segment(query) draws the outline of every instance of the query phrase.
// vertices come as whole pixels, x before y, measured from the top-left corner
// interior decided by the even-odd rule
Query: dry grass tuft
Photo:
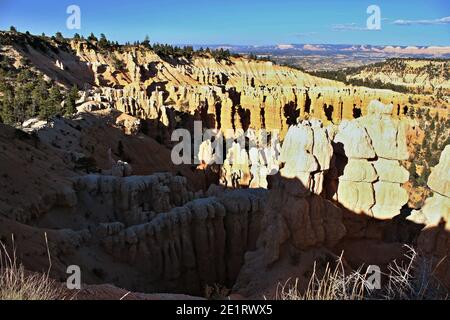
[[[48,272],[46,274],[30,273],[26,272],[22,264],[18,264],[14,244],[12,255],[9,254],[4,244],[0,242],[0,300],[55,300],[64,299],[64,290],[60,285],[50,278]]]
[[[342,255],[338,259],[333,269],[328,263],[321,277],[318,273],[314,263],[314,270],[307,288],[304,293],[299,290],[298,278],[292,285],[290,278],[286,283],[278,285],[276,296],[276,300],[368,300],[372,299],[381,300],[408,300],[449,299],[449,294],[434,275],[433,262],[418,254],[414,248],[407,246],[408,251],[405,255],[405,261],[400,263],[394,260],[388,267],[388,273],[382,274],[381,289],[372,289],[368,284],[368,273],[363,271],[363,265],[357,270],[346,273],[343,262]]]

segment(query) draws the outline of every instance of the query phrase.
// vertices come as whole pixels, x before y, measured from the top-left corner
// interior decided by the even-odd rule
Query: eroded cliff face
[[[209,197],[195,200],[161,215],[148,223],[132,226],[115,234],[111,234],[104,240],[104,245],[108,253],[121,261],[138,266],[138,270],[146,275],[145,283],[152,283],[153,290],[169,290],[202,294],[206,285],[212,285],[218,283],[229,286],[233,284],[242,266],[245,252],[254,250],[259,233],[263,198],[264,193],[254,193],[234,191],[215,197]]]
[[[280,137],[284,137],[290,125],[295,124],[298,118],[303,119],[313,118],[322,120],[326,125],[332,122],[336,124],[343,120],[350,120],[367,114],[369,102],[376,99],[384,103],[393,103],[394,107],[391,114],[396,117],[402,116],[412,104],[408,102],[410,96],[390,91],[348,86],[338,82],[312,76],[301,71],[267,62],[235,58],[218,61],[212,58],[196,56],[189,60],[183,58],[175,59],[169,58],[163,59],[149,49],[142,47],[126,47],[104,51],[96,49],[86,42],[72,41],[70,45],[73,51],[41,52],[31,47],[26,51],[17,46],[7,47],[8,51],[15,50],[17,56],[24,56],[32,62],[34,67],[56,81],[69,85],[76,84],[87,91],[83,98],[84,102],[91,100],[101,103],[107,103],[118,110],[138,118],[156,120],[170,128],[182,126],[189,127],[191,119],[203,121],[203,127],[225,129],[255,129],[280,130]]]
[[[235,143],[227,153],[227,158],[236,160],[237,165],[242,158],[246,158],[250,189],[240,189],[242,185],[211,186],[208,192],[196,192],[188,181],[195,178],[179,168],[180,173],[185,172],[186,177],[165,173],[138,176],[130,174],[139,169],[138,162],[131,161],[130,169],[117,160],[113,149],[114,162],[108,159],[112,155],[98,142],[95,149],[107,159],[99,158],[103,171],[86,175],[83,171],[70,168],[71,158],[93,150],[83,138],[93,127],[99,133],[106,130],[111,140],[115,129],[123,140],[126,131],[131,135],[124,145],[132,145],[135,139],[143,136],[132,134],[135,122],[120,115],[108,116],[103,112],[96,111],[79,115],[79,120],[58,120],[37,130],[38,143],[48,148],[47,153],[58,159],[68,159],[60,164],[67,172],[55,166],[55,177],[61,176],[56,190],[47,190],[50,196],[39,200],[39,212],[29,215],[24,202],[2,216],[2,237],[14,233],[23,236],[19,251],[26,264],[36,269],[45,268],[47,260],[31,258],[46,252],[41,230],[47,230],[53,259],[53,276],[64,277],[67,264],[81,265],[86,283],[113,283],[126,289],[148,292],[179,292],[201,295],[205,286],[218,283],[231,287],[244,296],[260,297],[264,292],[272,293],[279,280],[297,276],[306,281],[317,259],[333,262],[336,257],[335,249],[347,236],[358,237],[343,214],[356,214],[345,209],[345,205],[332,197],[325,199],[330,179],[328,175],[336,166],[334,145],[339,128],[331,127],[325,128],[321,120],[302,121],[290,128],[284,140],[280,142],[276,137],[268,142],[254,136],[255,147],[249,151]],[[376,177],[382,177],[384,161],[394,160],[375,157],[376,152],[389,158],[403,157],[402,132],[385,113],[390,108],[375,102],[370,108],[373,113],[370,117],[382,117],[388,124],[378,121],[379,128],[364,138],[371,143],[366,146],[367,164],[376,169]],[[339,140],[348,156],[366,153],[353,150],[354,143],[344,140]],[[375,139],[390,141],[392,127],[396,141],[379,151]],[[30,183],[41,166],[41,160],[30,162]],[[398,166],[388,166],[391,176],[401,175],[402,169]],[[38,183],[27,186],[26,193],[37,193],[40,187]],[[106,117],[113,128],[103,127],[97,118]],[[202,149],[209,159],[213,158],[211,146],[207,145]],[[272,175],[257,175],[263,166],[266,172],[276,167]],[[381,199],[377,204],[382,208],[392,204]],[[6,136],[2,141],[7,149],[11,143]],[[123,120],[128,120],[130,127],[123,128]],[[365,117],[350,122],[365,123]],[[28,130],[35,130],[31,123]],[[33,151],[32,141],[28,148]],[[260,279],[263,273],[269,276]]]
[[[279,173],[269,178],[270,191],[263,218],[261,235],[257,243],[257,250],[248,254],[234,289],[245,296],[256,296],[262,292],[272,298],[277,289],[277,285],[254,275],[262,273],[269,274],[271,279],[299,279],[300,290],[304,290],[314,267],[319,269],[328,263],[333,264],[341,253],[348,250],[352,254],[345,254],[343,258],[357,265],[368,261],[381,266],[402,255],[403,251],[401,242],[410,243],[417,237],[421,227],[403,222],[399,215],[401,207],[408,202],[406,190],[400,185],[408,180],[408,171],[400,165],[399,160],[408,158],[406,139],[408,123],[391,117],[392,106],[373,101],[369,106],[369,115],[354,120],[342,122],[339,126],[324,127],[320,121],[303,121],[290,128],[282,144]],[[363,247],[373,250],[372,254],[367,254]]]
[[[75,53],[44,54],[31,50],[27,53],[40,71],[63,82],[91,84],[78,102],[78,114],[72,119],[55,119],[47,123],[32,121],[23,127],[33,135],[25,137],[11,128],[0,127],[0,138],[2,167],[0,210],[1,240],[8,239],[13,232],[20,238],[19,254],[28,268],[44,270],[48,268],[43,232],[48,232],[54,277],[64,279],[67,264],[81,265],[86,283],[112,283],[131,290],[151,292],[162,291],[202,294],[205,285],[223,284],[246,297],[261,298],[265,292],[272,294],[279,281],[297,277],[307,284],[315,261],[334,262],[341,248],[351,249],[353,260],[363,257],[376,264],[399,256],[401,243],[412,243],[418,233],[417,228],[394,219],[408,199],[402,184],[408,180],[408,173],[398,162],[408,158],[406,139],[407,121],[400,119],[407,105],[407,96],[390,91],[346,86],[340,83],[313,77],[300,71],[263,62],[234,58],[224,62],[206,58],[164,60],[148,49],[128,48],[106,54],[92,49],[84,43],[73,43]],[[171,130],[178,127],[191,128],[193,120],[201,120],[204,127],[218,128],[232,147],[221,151],[225,160],[215,181],[223,186],[210,185],[205,174],[217,156],[212,141],[204,141],[197,157],[203,162],[197,167],[173,166],[165,141]],[[428,184],[436,193],[422,210],[430,227],[436,227],[441,218],[448,222],[449,217],[436,212],[448,212],[448,154],[447,150],[433,173]],[[423,230],[420,241],[427,252],[441,257],[448,252],[447,230],[436,232],[430,239]],[[142,133],[142,125],[152,119],[159,142]],[[246,129],[252,129],[246,139],[254,145],[248,149],[235,141]],[[279,130],[266,142],[254,132],[259,129]],[[366,244],[379,251],[366,253]]]
[[[408,159],[406,136],[409,125],[407,121],[392,119],[390,115],[392,111],[392,105],[384,105],[374,100],[369,106],[369,114],[359,119],[341,123],[334,138],[336,153],[336,173],[341,171],[342,175],[335,177],[339,180],[336,193],[331,196],[348,209],[356,213],[364,213],[380,219],[387,219],[399,215],[401,207],[408,202],[408,195],[401,185],[409,180],[409,172],[400,165],[399,161]]]
[[[123,177],[99,174],[81,175],[66,180],[54,203],[42,208],[38,215],[29,216],[3,213],[0,217],[2,227],[0,231],[1,241],[10,246],[12,233],[18,242],[16,247],[18,256],[28,269],[41,271],[47,268],[45,232],[48,238],[48,244],[52,259],[51,276],[57,279],[64,279],[67,265],[80,265],[84,284],[113,283],[121,287],[140,292],[182,292],[203,296],[206,285],[222,284],[231,287],[239,273],[244,261],[244,254],[254,249],[260,232],[261,214],[267,190],[239,190],[231,191],[211,189],[209,193],[193,192],[188,189],[186,178],[168,173],[161,173],[152,175]]]
[[[448,96],[450,92],[450,84],[448,71],[450,67],[448,60],[406,59],[392,59],[382,64],[375,64],[362,67],[348,78],[353,79],[370,79],[373,81],[379,81],[386,83],[408,87],[412,91],[436,94],[440,91],[444,96]]]
[[[398,162],[409,158],[407,147],[407,132],[410,125],[408,120],[395,119],[391,115],[393,106],[383,104],[374,99],[368,106],[369,115],[349,121],[345,120],[338,126],[332,125],[325,127],[321,120],[301,121],[290,127],[282,142],[275,137],[270,143],[260,144],[253,134],[246,135],[249,146],[235,142],[225,148],[226,157],[221,172],[223,185],[232,188],[244,187],[257,188],[269,188],[268,177],[280,172],[281,176],[291,181],[292,189],[296,189],[299,194],[312,192],[334,201],[356,214],[362,214],[379,219],[390,219],[399,214],[401,209],[408,201],[407,191],[401,186],[409,180],[409,172]],[[208,140],[203,143],[199,156],[207,165],[218,159],[212,142]]]
[[[102,93],[109,98],[117,109],[138,117],[161,120],[167,127],[179,125],[171,114],[175,111],[185,112],[202,121],[204,126],[209,128],[232,129],[256,129],[279,130],[283,138],[291,124],[295,124],[298,118],[304,119],[309,117],[323,120],[327,123],[338,123],[344,119],[352,119],[368,113],[366,107],[371,100],[378,99],[384,103],[395,103],[398,107],[391,111],[393,116],[403,115],[407,109],[408,101],[407,96],[386,90],[378,90],[359,87],[347,87],[340,83],[314,77],[300,71],[274,65],[270,62],[259,62],[233,58],[228,62],[218,62],[213,59],[197,58],[191,62],[170,64],[156,56],[133,51],[126,54],[126,60],[130,81],[125,85],[121,84],[116,88],[104,88]],[[95,77],[109,77],[95,71]],[[121,71],[113,70],[114,74]]]
[[[450,253],[450,146],[447,145],[441,155],[438,165],[433,168],[428,180],[428,187],[433,191],[433,196],[427,199],[423,208],[419,211],[413,211],[409,219],[417,223],[425,224],[425,226],[420,235],[418,241],[419,248],[432,257],[436,272],[447,287],[450,287],[450,262],[447,260]]]
[[[82,268],[92,268],[92,262],[86,257],[76,252],[76,246],[96,248],[92,250],[101,258],[104,281],[116,283],[124,287],[147,292],[187,292],[201,296],[206,285],[220,284],[232,286],[242,266],[245,252],[254,249],[259,235],[261,212],[265,191],[259,189],[252,192],[232,191],[214,195],[205,196],[201,193],[194,194],[186,189],[186,178],[172,176],[168,174],[157,174],[150,176],[115,177],[93,175],[77,178],[74,182],[75,200],[70,209],[73,216],[64,223],[60,216],[58,228],[64,227],[76,230],[82,229],[84,243],[75,243],[67,250],[72,250],[72,255],[67,255],[66,259],[82,263]],[[56,220],[60,212],[49,212],[39,224],[45,226]],[[133,269],[132,275],[122,275],[123,269]]]

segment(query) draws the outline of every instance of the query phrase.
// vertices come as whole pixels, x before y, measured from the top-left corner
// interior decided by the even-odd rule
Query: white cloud
[[[337,24],[332,26],[332,30],[335,31],[365,31],[370,30],[366,27],[363,27],[359,26],[355,23],[345,23],[343,24]]]
[[[449,16],[438,19],[434,19],[428,20],[430,19],[418,20],[407,20],[399,19],[394,21],[393,24],[398,25],[408,26],[411,25],[437,25],[450,24],[450,16]]]

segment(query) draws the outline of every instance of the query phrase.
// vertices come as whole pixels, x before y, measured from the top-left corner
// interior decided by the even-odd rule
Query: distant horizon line
[[[360,46],[383,47],[400,47],[404,48],[411,47],[440,47],[438,48],[446,47],[450,47],[450,44],[444,45],[410,45],[388,44],[379,45],[375,44],[355,44],[347,43],[343,44],[337,43],[316,43],[309,42],[305,43],[289,43],[267,44],[262,45],[246,44],[196,44],[192,43],[182,44],[174,44],[172,45],[183,46],[189,45],[192,46],[207,46],[240,47],[256,47],[254,48],[263,47],[287,45],[297,46],[306,45],[318,45],[341,46]],[[162,42],[154,42],[156,43],[163,44]],[[279,49],[282,50],[289,50],[287,49]]]
[[[417,44],[399,45],[401,44],[374,44],[364,43],[366,44],[358,43],[315,43],[311,42],[301,43],[281,43],[259,44],[240,44],[218,43],[175,43],[167,42],[161,41],[163,42],[152,42],[152,44],[168,44],[176,46],[192,46],[205,47],[209,46],[220,47],[268,47],[273,46],[273,47],[285,45],[287,46],[316,45],[344,46],[360,46],[383,47],[400,47],[404,48],[409,47],[436,47],[441,48],[446,47],[450,47],[450,43],[448,44],[431,45]],[[136,40],[116,41],[120,44],[131,43],[138,41],[143,42],[142,38],[141,40]],[[42,33],[49,37],[54,36],[50,34],[45,34],[43,31],[41,34],[29,32],[31,33],[29,34],[40,37]],[[88,34],[83,33],[83,34],[77,33],[81,36],[88,37],[91,32],[88,32]],[[10,32],[10,30],[6,29],[0,30],[0,32]],[[28,31],[21,31],[19,30],[16,32],[25,34]],[[103,32],[98,33],[100,34],[93,34],[96,36],[100,36]],[[74,36],[69,36],[65,38],[71,39]],[[288,50],[289,48],[285,49],[279,49],[282,50]]]

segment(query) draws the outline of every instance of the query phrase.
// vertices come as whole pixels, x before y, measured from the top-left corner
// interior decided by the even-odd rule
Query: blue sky
[[[66,36],[71,36],[76,32],[86,35],[92,31],[97,35],[103,32],[110,39],[121,42],[139,40],[143,40],[147,33],[153,42],[164,42],[176,44],[250,44],[254,45],[273,44],[302,43],[397,45],[450,45],[450,0],[418,0],[400,1],[373,0],[369,1],[359,0],[327,1],[313,0],[192,0],[188,1],[174,0],[89,0],[52,1],[0,0],[0,29],[8,29],[12,24],[22,31],[29,31],[35,34],[61,32]],[[375,4],[381,8],[382,29],[378,31],[366,30],[367,6]],[[67,7],[73,3],[81,8],[81,29],[76,31],[66,29]]]

